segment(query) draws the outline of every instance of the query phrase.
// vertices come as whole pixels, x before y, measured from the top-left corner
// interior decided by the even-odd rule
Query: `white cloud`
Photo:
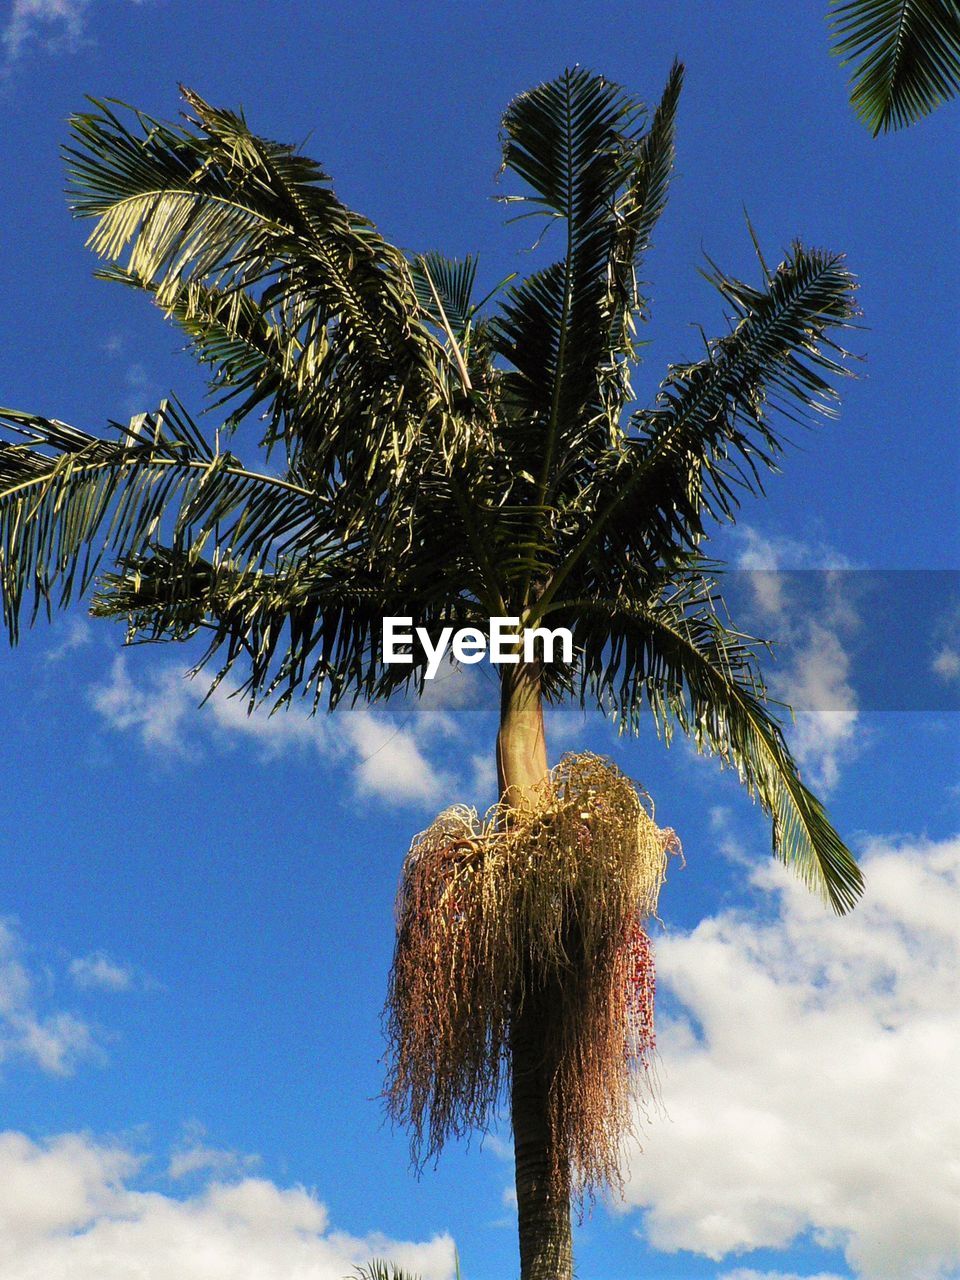
[[[931,670],[943,683],[952,683],[960,680],[960,602],[954,592],[954,597],[941,606],[941,612],[934,620],[931,630],[931,643],[936,648],[930,663]]]
[[[768,1271],[764,1272],[743,1268],[739,1268],[733,1271],[723,1272],[718,1276],[718,1280],[844,1280],[834,1273],[818,1273],[814,1275],[801,1276],[794,1272],[789,1273]]]
[[[960,651],[947,645],[940,648],[932,662],[932,668],[935,674],[945,681],[952,681],[960,677]]]
[[[26,966],[23,956],[23,944],[14,926],[8,921],[0,920],[0,1063],[10,1060],[26,1060],[50,1075],[70,1076],[80,1060],[102,1056],[90,1028],[82,1019],[67,1011],[42,1012],[37,978]]]
[[[129,991],[134,984],[134,976],[131,970],[114,962],[102,952],[96,952],[86,956],[74,958],[69,964],[69,973],[76,985],[83,989],[99,989],[116,992]]]
[[[61,40],[66,39],[68,44],[75,45],[83,32],[86,14],[91,0],[13,0],[10,17],[2,33],[2,39],[9,63],[18,58],[28,43],[43,33]]]
[[[192,683],[180,676],[178,690],[185,704],[183,719],[189,722],[182,725],[183,736],[200,728],[205,722],[201,717],[208,715],[216,732],[227,741],[246,739],[258,748],[264,760],[278,759],[291,752],[312,750],[324,755],[335,752],[336,744],[329,722],[323,715],[312,716],[302,705],[294,705],[271,713],[265,708],[249,713],[247,698],[232,695],[233,689],[223,684],[216,689],[202,709],[198,705],[203,688],[200,682]]]
[[[586,712],[580,707],[574,704],[565,704],[554,707],[547,707],[545,711],[545,730],[548,743],[553,744],[561,751],[574,750],[580,745],[588,722]]]
[[[205,727],[226,746],[242,738],[256,745],[265,759],[275,759],[295,751],[314,751],[325,759],[343,759],[351,769],[357,791],[393,803],[424,805],[437,803],[454,793],[457,783],[449,772],[432,764],[425,753],[427,745],[456,734],[456,723],[436,706],[412,710],[405,725],[384,712],[361,707],[312,716],[304,706],[294,705],[271,714],[263,709],[248,715],[246,699],[232,696],[226,684],[218,687],[201,710],[198,706],[205,688],[199,683],[188,681],[178,669],[165,666],[132,679],[125,654],[117,655],[106,683],[91,690],[91,701],[109,728],[137,733],[146,748],[156,752],[189,757],[198,754],[198,736]]]
[[[339,714],[345,734],[358,757],[354,772],[357,788],[363,794],[371,794],[390,801],[436,803],[452,785],[443,773],[436,771],[423,755],[411,730],[397,726],[385,716],[361,708]]]
[[[845,555],[823,541],[800,540],[781,535],[765,535],[752,526],[743,525],[733,531],[738,548],[737,561],[740,568],[753,571],[788,570],[811,568],[826,570],[840,570],[852,568],[853,564]]]
[[[960,837],[936,843],[870,842],[862,859],[868,890],[861,905],[843,920],[832,916],[777,863],[765,863],[753,876],[777,909],[771,920],[728,911],[703,921],[691,932],[657,940],[660,981],[681,1001],[685,1014],[661,1027],[662,1091],[667,1118],[644,1123],[643,1152],[632,1157],[625,1204],[645,1208],[645,1235],[656,1249],[689,1249],[714,1259],[763,1247],[785,1247],[807,1230],[822,1245],[843,1248],[850,1267],[867,1280],[943,1280],[960,1266],[960,1095],[955,1080],[960,1048]]]
[[[112,728],[122,731],[135,730],[147,748],[159,748],[178,754],[187,754],[186,737],[183,726],[185,718],[194,709],[198,699],[192,695],[181,673],[172,669],[155,672],[145,685],[137,685],[130,677],[125,655],[118,655],[114,661],[108,682],[91,690],[91,700],[95,709]]]
[[[809,545],[785,538],[767,538],[748,526],[739,532],[738,567],[748,573],[755,606],[764,618],[775,625],[775,639],[789,643],[794,658],[790,665],[780,668],[764,663],[771,696],[795,709],[795,722],[787,737],[798,764],[815,787],[827,792],[838,784],[841,765],[855,756],[858,743],[858,710],[856,694],[850,678],[850,659],[843,639],[861,625],[854,601],[845,593],[851,576],[837,571],[850,567],[844,557],[823,545]],[[823,571],[819,581],[821,597],[813,613],[805,600],[802,610],[791,597],[787,565],[796,568],[814,567]]]
[[[89,622],[84,618],[71,618],[64,629],[61,641],[46,651],[45,657],[48,662],[55,663],[62,661],[66,656],[89,643],[92,637],[92,632]]]
[[[124,376],[125,391],[121,402],[122,410],[129,418],[155,410],[163,396],[163,389],[160,383],[149,375],[144,365],[139,362],[134,362],[126,370]]]
[[[49,51],[62,49],[75,50],[84,42],[89,13],[93,0],[13,0],[8,20],[0,33],[0,41],[5,52],[4,72],[8,72],[30,44],[39,43]],[[144,0],[129,0],[136,5]]]
[[[65,1012],[54,1013],[41,1018],[28,1009],[6,1012],[7,1026],[11,1034],[0,1042],[0,1059],[11,1054],[31,1059],[47,1074],[67,1076],[72,1074],[79,1059],[101,1057],[88,1024],[72,1014]]]
[[[482,807],[495,802],[497,798],[497,769],[494,757],[489,752],[471,754],[470,761],[472,776],[470,791],[478,807]]]
[[[717,852],[731,864],[747,868],[752,873],[755,869],[756,861],[749,853],[733,831],[731,819],[731,809],[725,805],[712,806],[708,814],[711,832],[717,837]]]
[[[183,1142],[172,1154],[167,1169],[167,1176],[175,1181],[201,1174],[214,1175],[220,1180],[237,1177],[250,1171],[260,1163],[259,1157],[208,1145],[204,1140],[205,1131],[202,1125],[194,1123],[187,1126]]]
[[[857,740],[858,713],[856,695],[849,680],[850,660],[838,635],[814,619],[806,621],[806,637],[791,668],[770,681],[777,698],[796,708],[795,724],[790,735],[790,744],[799,765],[809,772],[814,784],[825,790],[831,790],[838,783],[841,763],[852,757]]]
[[[171,1157],[168,1167],[168,1176],[173,1180],[180,1180],[198,1173],[213,1173],[221,1177],[234,1175],[242,1170],[256,1165],[260,1161],[254,1156],[244,1156],[231,1151],[198,1144],[174,1153]]]
[[[0,1268],[5,1280],[155,1280],[339,1280],[372,1256],[383,1256],[421,1274],[424,1280],[449,1280],[453,1273],[453,1241],[445,1234],[423,1243],[397,1242],[378,1235],[357,1238],[331,1228],[326,1208],[313,1192],[301,1187],[281,1188],[266,1179],[248,1177],[233,1183],[214,1181],[194,1196],[182,1199],[129,1187],[144,1162],[122,1146],[97,1143],[85,1135],[67,1134],[38,1145],[21,1133],[0,1133]]]

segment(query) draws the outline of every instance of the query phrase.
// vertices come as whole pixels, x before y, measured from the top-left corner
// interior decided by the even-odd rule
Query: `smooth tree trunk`
[[[551,1170],[554,1164],[548,1109],[549,1088],[557,1067],[558,1039],[552,1032],[558,992],[527,982],[515,998],[511,1029],[512,1107],[521,1268],[521,1280],[572,1280],[572,1253],[569,1168],[560,1188],[552,1187]],[[514,805],[521,804],[527,791],[541,781],[548,771],[539,667],[528,664],[503,667],[500,727],[497,746],[498,781],[502,798]]]

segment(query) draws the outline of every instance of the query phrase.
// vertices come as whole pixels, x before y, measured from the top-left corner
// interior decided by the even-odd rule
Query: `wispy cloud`
[[[171,1155],[166,1173],[170,1179],[177,1181],[202,1175],[209,1180],[212,1176],[221,1181],[246,1175],[261,1163],[260,1157],[254,1154],[246,1154],[210,1145],[205,1141],[206,1131],[200,1123],[192,1123],[186,1128],[182,1142]]]
[[[789,643],[793,656],[790,666],[768,670],[770,690],[774,697],[795,709],[795,722],[788,737],[798,763],[817,787],[827,792],[838,784],[842,764],[855,756],[858,742],[858,699],[850,677],[851,663],[845,639],[861,625],[855,604],[843,591],[849,576],[839,572],[850,566],[842,556],[821,545],[806,545],[791,539],[765,538],[749,526],[740,531],[739,568],[748,572],[756,608],[766,622],[773,625],[779,639]],[[792,600],[788,570],[807,567],[824,570],[817,578],[822,593],[814,612]]]
[[[69,620],[65,626],[57,629],[53,646],[47,650],[45,656],[48,663],[58,663],[70,654],[89,644],[92,638],[92,630],[89,622],[84,618],[77,617]]]
[[[932,669],[937,676],[946,681],[953,681],[960,678],[960,650],[944,644],[937,652],[932,662]]]
[[[756,863],[733,830],[731,809],[725,805],[718,805],[711,808],[708,814],[710,829],[717,839],[717,852],[730,864],[746,868],[753,872]]]
[[[152,673],[148,681],[137,685],[130,676],[124,655],[118,655],[114,661],[108,681],[91,691],[91,700],[95,709],[111,728],[122,731],[135,731],[146,747],[182,755],[189,755],[188,737],[184,724],[186,717],[193,711],[198,700],[185,683],[182,672],[169,668]]]
[[[357,793],[376,797],[390,803],[424,805],[440,802],[457,784],[446,764],[430,759],[431,750],[449,743],[458,733],[457,722],[438,701],[410,708],[404,720],[382,711],[362,708],[338,710],[333,716],[313,715],[297,704],[270,715],[265,709],[249,714],[245,699],[231,696],[231,689],[222,684],[200,710],[203,685],[186,679],[179,669],[165,666],[132,676],[125,654],[116,657],[108,680],[91,691],[91,701],[105,723],[112,729],[137,734],[146,748],[157,754],[192,759],[202,754],[204,737],[225,749],[247,740],[267,761],[298,752],[316,753],[326,760],[341,761],[350,770]],[[474,765],[472,785],[489,781],[485,773]]]
[[[14,1060],[27,1061],[50,1075],[69,1076],[81,1060],[101,1058],[102,1054],[90,1026],[72,1012],[61,1010],[43,1011],[42,977],[30,969],[26,962],[24,944],[17,928],[10,920],[0,920],[0,1063]]]
[[[10,16],[2,32],[2,40],[8,65],[12,64],[32,41],[76,46],[82,36],[91,0],[13,0]]]
[[[960,682],[960,603],[954,601],[947,606],[939,617],[935,619],[933,626],[933,641],[935,649],[930,668],[940,680],[946,683]]]
[[[343,713],[342,721],[347,741],[354,755],[353,773],[358,792],[389,800],[429,803],[439,800],[452,784],[446,771],[430,763],[417,740],[413,729],[400,726],[387,717],[362,708]]]
[[[86,956],[74,958],[69,964],[69,973],[75,984],[80,988],[86,990],[96,989],[113,992],[124,992],[132,989],[135,982],[135,976],[132,970],[113,961],[104,952],[96,952]]]
[[[0,1132],[0,1272],[9,1280],[69,1276],[73,1280],[198,1280],[245,1276],[263,1280],[287,1280],[295,1275],[317,1280],[339,1280],[373,1256],[385,1257],[428,1280],[451,1280],[454,1270],[454,1242],[445,1234],[423,1242],[396,1241],[375,1233],[359,1238],[331,1228],[327,1209],[314,1193],[301,1187],[283,1188],[266,1179],[247,1176],[228,1180],[218,1175],[186,1199],[131,1188],[145,1162],[141,1156],[120,1144],[99,1144],[83,1134],[65,1134],[40,1144],[17,1132]]]
[[[775,685],[779,697],[797,709],[795,726],[791,734],[791,744],[799,764],[807,769],[815,783],[825,791],[832,790],[839,781],[841,764],[853,756],[857,739],[858,712],[856,695],[850,680],[850,657],[837,633],[811,617],[805,622],[806,635],[792,667],[776,678]]]
[[[0,31],[3,59],[0,70],[4,74],[9,74],[16,63],[31,46],[37,45],[52,53],[63,51],[73,52],[86,42],[90,12],[94,7],[94,0],[13,0],[7,21]],[[127,3],[140,4],[144,0],[127,0]]]
[[[734,532],[737,545],[737,562],[740,569],[756,572],[768,577],[768,592],[767,607],[772,613],[782,607],[776,594],[776,575],[767,573],[772,570],[792,570],[810,568],[825,570],[841,570],[853,568],[852,562],[844,555],[823,541],[803,541],[785,536],[764,534],[752,526],[742,525]]]
[[[800,1275],[794,1272],[768,1271],[761,1272],[756,1270],[744,1268],[738,1268],[733,1271],[725,1271],[718,1276],[718,1280],[844,1280],[835,1273],[827,1273],[821,1272],[814,1275]]]
[[[785,1247],[807,1232],[824,1245],[843,1249],[850,1267],[865,1280],[945,1280],[960,1268],[956,1207],[960,1194],[960,1101],[955,1082],[960,1013],[956,995],[960,981],[960,843],[960,837],[936,842],[871,840],[862,852],[867,894],[852,916],[837,920],[777,863],[766,861],[753,874],[754,885],[769,895],[773,915],[726,911],[657,942],[658,977],[685,1012],[660,1027],[661,1079],[666,1118],[645,1123],[642,1152],[632,1156],[625,1203],[645,1209],[644,1234],[656,1249],[693,1251],[716,1260],[756,1249]],[[748,1269],[727,1280],[767,1280]]]
[[[124,376],[124,392],[121,404],[123,413],[128,417],[154,411],[163,396],[163,389],[160,383],[150,375],[142,363],[134,362],[126,370]]]

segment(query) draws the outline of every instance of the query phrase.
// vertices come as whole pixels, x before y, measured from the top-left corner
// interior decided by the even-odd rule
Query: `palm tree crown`
[[[736,771],[773,819],[774,849],[843,912],[861,889],[856,865],[800,776],[765,699],[753,642],[722,623],[714,572],[703,551],[710,521],[732,520],[743,493],[757,493],[783,447],[777,421],[832,413],[844,354],[835,337],[854,317],[853,279],[837,255],[796,245],[754,288],[712,266],[709,275],[730,310],[731,325],[694,363],[670,366],[652,408],[631,403],[637,325],[648,313],[637,275],[667,196],[682,68],[675,65],[653,115],[619,86],[577,67],[515,99],[503,117],[504,167],[523,182],[510,205],[559,228],[561,258],[502,289],[494,311],[474,302],[476,261],[400,253],[335,196],[326,172],[295,150],[254,135],[243,118],[183,90],[191,114],[177,127],[101,102],[75,120],[68,158],[75,215],[95,220],[89,243],[110,264],[99,274],[146,291],[192,339],[227,429],[260,415],[270,464],[252,471],[173,402],[101,437],[34,414],[4,410],[0,465],[0,568],[5,622],[15,639],[22,608],[64,604],[99,580],[92,612],[128,618],[131,633],[178,640],[205,630],[219,677],[239,663],[249,697],[383,698],[405,684],[421,690],[425,665],[386,666],[378,652],[382,616],[412,613],[427,629],[483,623],[495,613],[572,629],[576,660],[543,668],[544,695],[596,703],[633,728],[647,709],[667,735],[675,724]]]

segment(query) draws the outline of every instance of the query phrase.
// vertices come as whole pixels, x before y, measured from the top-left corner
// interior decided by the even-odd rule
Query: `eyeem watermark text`
[[[425,679],[435,679],[449,651],[457,662],[469,665],[480,663],[486,657],[492,664],[518,664],[522,660],[526,662],[542,661],[547,664],[558,660],[569,663],[573,661],[573,636],[568,628],[520,628],[520,617],[494,617],[490,619],[488,634],[474,627],[455,629],[451,626],[442,627],[435,642],[426,628],[413,626],[413,618],[392,616],[383,618],[382,639],[383,661],[388,664],[412,664],[414,660],[413,645],[418,642],[427,659]]]

